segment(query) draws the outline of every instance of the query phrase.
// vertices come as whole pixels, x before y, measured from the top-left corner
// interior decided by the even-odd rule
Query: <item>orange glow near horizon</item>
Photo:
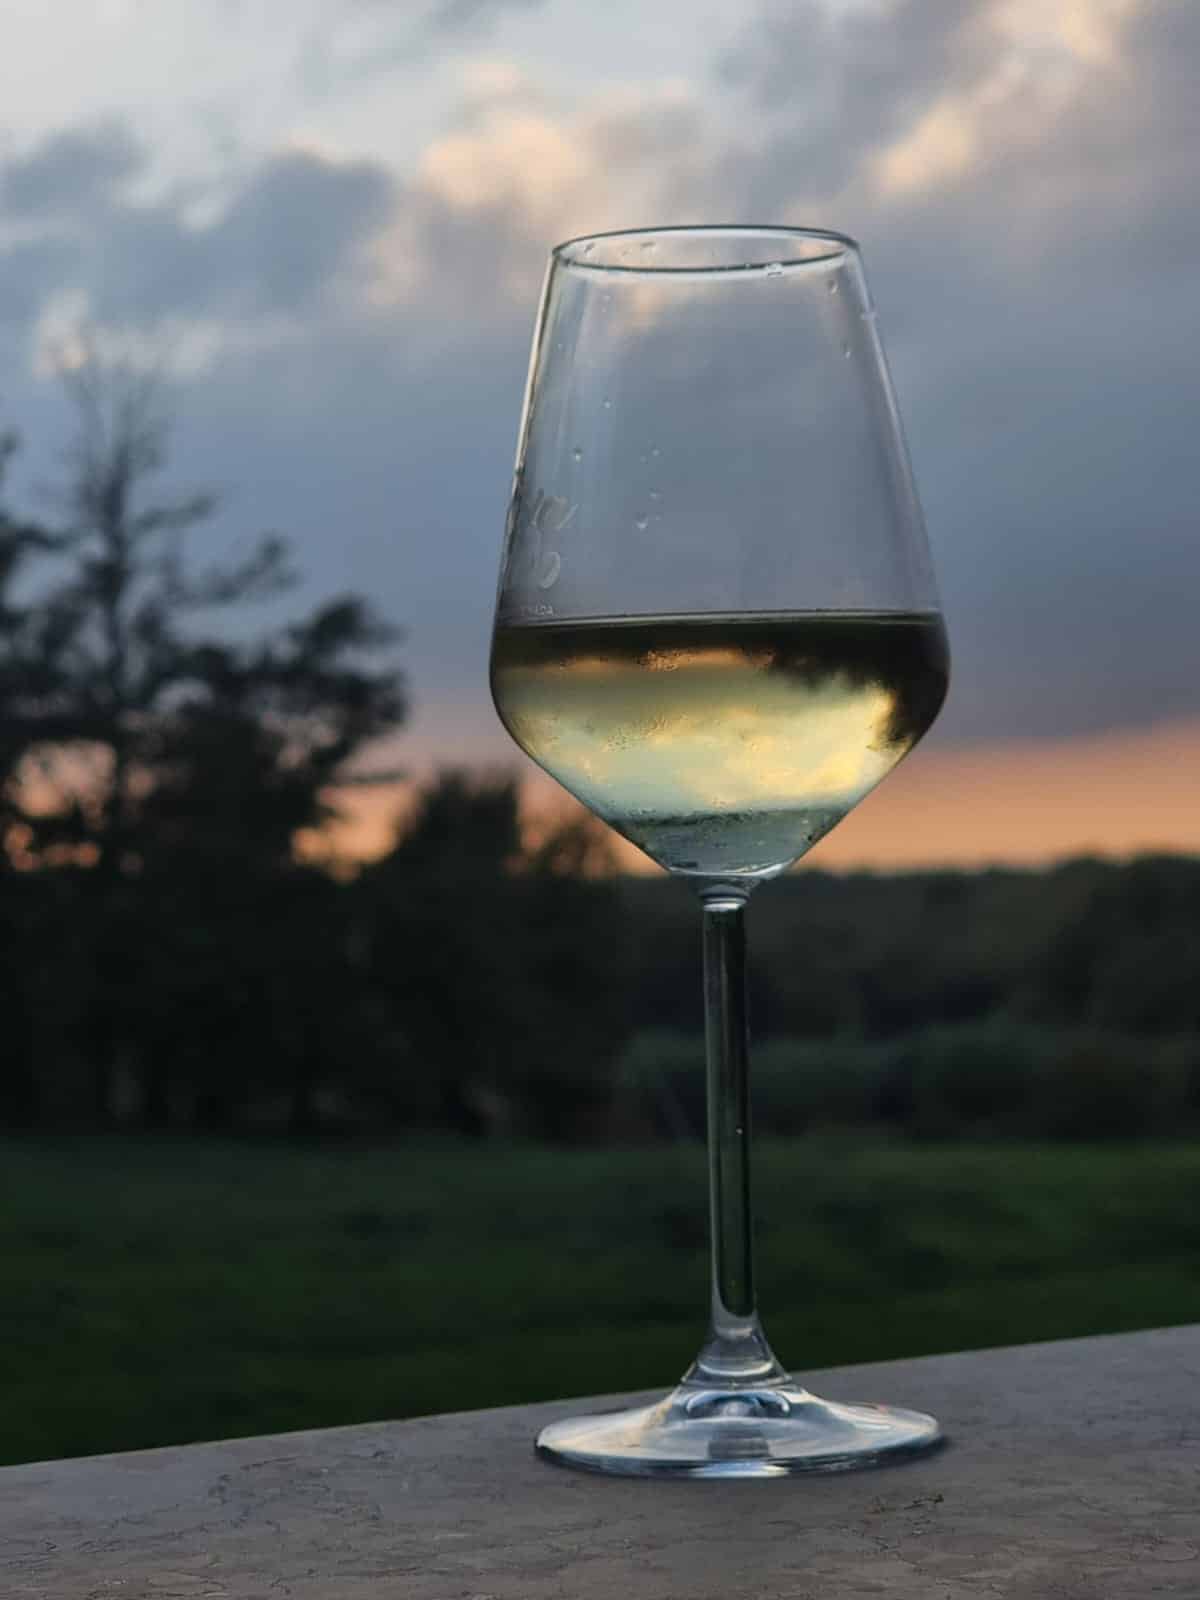
[[[1127,857],[1145,853],[1200,853],[1200,719],[1148,728],[1053,741],[1025,740],[975,746],[919,749],[812,852],[813,865],[833,870],[864,868],[903,870],[937,866],[976,868],[991,865],[1038,866],[1080,855]]]
[[[919,749],[817,847],[809,858],[816,869],[905,871],[933,867],[979,868],[990,865],[1039,866],[1086,853],[1120,858],[1152,852],[1200,853],[1200,719],[1056,741],[1024,740],[974,746]],[[352,792],[344,804],[345,819],[329,837],[338,856],[369,860],[386,851],[404,803],[402,790]],[[569,803],[558,786],[536,774],[525,782],[525,800],[531,819]],[[634,846],[615,841],[622,871],[658,872]]]

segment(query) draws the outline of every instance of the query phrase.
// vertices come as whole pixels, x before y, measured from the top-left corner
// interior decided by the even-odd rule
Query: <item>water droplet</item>
[[[645,253],[653,253],[656,249],[656,243],[652,240],[646,240],[641,245],[641,250]]]
[[[581,461],[583,453],[580,447],[576,446],[572,452],[573,459],[577,462]]]
[[[591,254],[594,250],[595,247],[594,242],[590,241],[584,245],[584,254]]]
[[[552,588],[559,576],[561,569],[561,559],[558,553],[552,551],[548,553],[542,573],[538,576],[538,586],[542,589]]]
[[[635,520],[635,527],[640,531],[645,531],[648,526],[648,518],[643,515],[639,515]]]
[[[772,262],[765,265],[764,272],[765,276],[774,277],[783,275],[783,266],[778,262]]]
[[[661,453],[659,447],[655,446],[651,449],[651,454],[653,458],[658,458]]]
[[[845,343],[842,348],[842,354],[845,359],[850,359],[852,354],[852,349],[850,343]]]
[[[836,278],[831,277],[827,281],[827,289],[830,295],[836,295],[839,291],[839,284]]]
[[[602,403],[605,410],[611,409],[612,403],[611,398],[604,395]]]
[[[660,501],[662,497],[660,492],[656,489],[651,489],[649,492],[649,497],[651,501]]]

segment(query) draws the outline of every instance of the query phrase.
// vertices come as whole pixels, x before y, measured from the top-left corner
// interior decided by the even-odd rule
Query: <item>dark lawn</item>
[[[418,1144],[371,1148],[122,1138],[0,1142],[0,1460],[10,1462],[671,1383],[695,1352],[706,1295],[704,1153],[691,1147],[612,1151]],[[758,1160],[760,1294],[772,1343],[793,1368],[1200,1320],[1200,1146],[928,1146],[807,1140],[763,1143]]]

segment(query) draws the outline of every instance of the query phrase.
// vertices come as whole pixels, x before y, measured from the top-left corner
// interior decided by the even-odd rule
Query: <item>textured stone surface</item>
[[[1007,1600],[1124,1600],[1144,1596],[1200,1597],[1200,1327],[855,1367],[811,1376],[814,1389],[833,1398],[885,1400],[936,1411],[954,1441],[942,1454],[902,1466],[831,1477],[731,1482],[631,1482],[575,1474],[537,1461],[529,1444],[539,1424],[574,1408],[563,1403],[42,1464],[0,1470],[0,1594],[7,1600],[219,1600],[710,1600],[853,1600],[1003,1596]]]

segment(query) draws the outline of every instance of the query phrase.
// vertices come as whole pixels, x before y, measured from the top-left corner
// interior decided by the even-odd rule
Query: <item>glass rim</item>
[[[848,234],[825,228],[768,224],[682,224],[611,230],[573,237],[554,245],[549,253],[553,264],[600,275],[619,274],[643,276],[674,275],[700,278],[741,273],[760,275],[769,268],[773,273],[803,270],[845,257],[856,257],[861,253],[857,241]],[[794,256],[763,254],[761,259],[740,259],[701,265],[640,259],[635,262],[588,259],[599,246],[609,246],[624,252],[637,242],[646,255],[662,241],[685,239],[778,241],[782,246],[813,245],[813,252]]]

